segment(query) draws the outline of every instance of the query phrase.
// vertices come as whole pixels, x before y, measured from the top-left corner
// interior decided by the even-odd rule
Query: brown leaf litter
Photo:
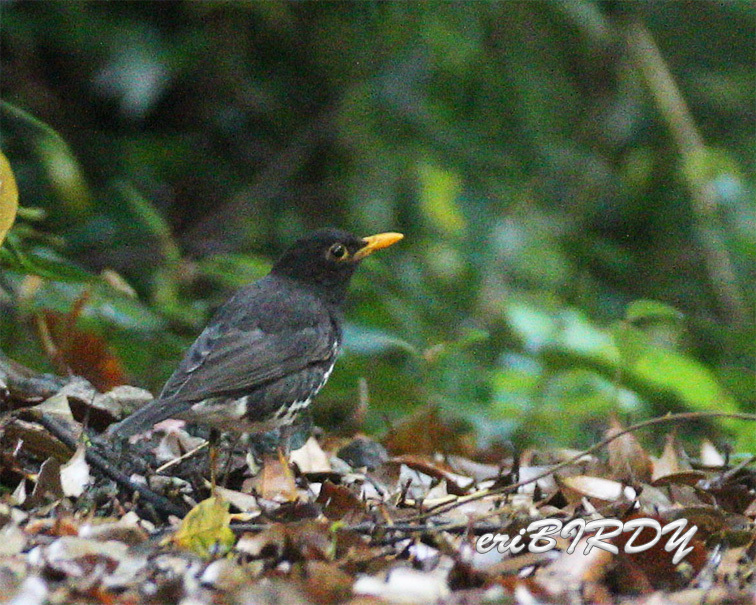
[[[543,450],[492,460],[490,452],[478,452],[468,435],[461,439],[437,411],[428,409],[392,429],[383,444],[361,435],[348,439],[311,438],[292,455],[293,471],[268,463],[262,473],[246,445],[224,441],[218,470],[220,487],[211,495],[206,446],[180,424],[169,423],[144,439],[118,447],[97,441],[97,433],[118,416],[121,394],[129,407],[135,392],[123,388],[103,394],[82,382],[63,384],[44,382],[45,396],[16,391],[6,397],[14,407],[0,418],[0,603],[186,603],[239,604],[246,603],[357,604],[400,603],[646,603],[753,602],[756,591],[755,563],[756,474],[751,458],[734,465],[706,440],[698,457],[687,454],[672,432],[658,458],[646,450],[641,436],[612,421],[607,430],[607,441],[586,452]],[[434,421],[431,439],[419,439],[415,450],[411,437],[429,418]],[[105,475],[90,455],[96,450],[119,472]],[[74,436],[74,443],[51,434],[49,427],[62,426]],[[81,423],[94,419],[90,438]],[[674,425],[674,416],[658,420]]]

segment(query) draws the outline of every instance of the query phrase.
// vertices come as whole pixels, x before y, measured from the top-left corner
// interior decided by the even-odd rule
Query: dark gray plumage
[[[360,239],[344,231],[329,229],[315,232],[301,239],[285,252],[266,277],[242,289],[223,305],[187,352],[184,358],[164,387],[159,397],[108,430],[111,435],[125,437],[147,430],[158,421],[174,417],[228,431],[259,432],[291,424],[328,379],[341,343],[340,310],[353,272],[364,257],[401,239],[401,234],[387,233]]]

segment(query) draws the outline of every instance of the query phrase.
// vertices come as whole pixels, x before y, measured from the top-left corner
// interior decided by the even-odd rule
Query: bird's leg
[[[235,437],[232,447],[229,450],[229,452],[223,472],[221,484],[224,488],[227,487],[229,476],[230,475],[233,458],[234,453],[242,438],[243,434],[242,432]]]
[[[218,447],[220,440],[220,431],[214,428],[211,428],[208,436],[210,469],[211,489],[211,496],[215,498],[216,492],[216,486]]]
[[[294,425],[288,424],[280,427],[279,430],[279,442],[278,446],[279,456],[283,456],[287,461],[291,450],[291,439]]]
[[[291,484],[295,484],[293,475],[291,471],[289,458],[291,450],[292,424],[280,426],[280,438],[278,446],[278,452],[279,460],[284,470],[285,475]]]

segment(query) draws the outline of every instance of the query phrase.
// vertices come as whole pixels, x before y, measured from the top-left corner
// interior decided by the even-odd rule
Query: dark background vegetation
[[[276,253],[308,230],[332,224],[365,235],[386,230],[405,232],[406,240],[364,263],[353,285],[345,353],[317,405],[317,422],[332,429],[381,431],[404,415],[432,406],[483,442],[513,438],[522,444],[584,444],[601,430],[612,411],[625,421],[678,409],[753,411],[756,242],[754,191],[754,5],[750,2],[555,2],[3,2],[0,11],[3,114],[0,143],[18,179],[22,205],[29,209],[12,230],[0,283],[0,346],[5,354],[39,371],[61,371],[66,364],[105,387],[123,380],[157,391],[212,311],[236,287],[265,273]],[[753,448],[750,426],[722,426],[721,439]],[[54,343],[66,359],[45,354],[43,344]]]

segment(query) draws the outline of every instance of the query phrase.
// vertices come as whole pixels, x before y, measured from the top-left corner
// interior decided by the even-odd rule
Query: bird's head
[[[271,275],[282,275],[313,287],[330,302],[338,303],[343,300],[351,277],[360,261],[375,251],[390,246],[403,238],[401,233],[388,232],[362,238],[341,230],[333,229],[323,229],[309,234],[298,240],[286,250],[272,268]]]

